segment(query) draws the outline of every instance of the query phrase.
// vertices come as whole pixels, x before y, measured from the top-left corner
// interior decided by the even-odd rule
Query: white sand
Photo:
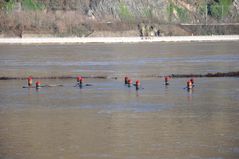
[[[129,43],[150,42],[184,42],[199,41],[197,42],[204,41],[238,41],[239,39],[239,35],[214,35],[210,36],[180,36],[160,37],[153,37],[145,39],[146,38],[143,39],[139,37],[82,37],[84,38],[70,37],[61,38],[55,37],[49,37],[41,38],[43,37],[37,38],[33,37],[25,38],[0,38],[0,44],[67,44],[88,43]]]

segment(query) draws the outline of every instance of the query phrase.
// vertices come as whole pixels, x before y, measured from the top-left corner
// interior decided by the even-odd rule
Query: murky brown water
[[[4,76],[11,77],[19,76],[24,77],[31,75],[36,76],[58,76],[67,75],[74,76],[77,74],[82,74],[86,76],[94,75],[119,77],[127,74],[131,76],[146,76],[157,75],[180,74],[200,74],[220,72],[239,71],[239,46],[239,42],[219,42],[215,43],[211,42],[205,43],[194,43],[151,43],[129,44],[89,44],[60,46],[58,45],[35,45],[31,46],[25,45],[0,45],[0,77]]]
[[[167,159],[239,159],[239,78],[196,78],[195,88],[188,92],[184,87],[187,79],[171,79],[169,87],[164,87],[162,78],[141,78],[142,90],[136,91],[134,87],[129,88],[123,84],[123,80],[119,78],[118,80],[104,79],[86,79],[87,83],[93,84],[93,86],[80,88],[74,86],[76,80],[40,80],[44,84],[63,84],[65,87],[58,87],[35,89],[23,89],[22,86],[26,85],[26,81],[18,80],[0,81],[0,158],[7,159],[45,159],[60,158],[73,159],[77,158],[88,159],[106,158],[111,159],[156,159],[160,158]],[[66,46],[59,46],[59,51],[53,52],[58,46],[0,46],[4,51],[0,50],[0,70],[7,74],[15,72],[34,71],[41,74],[44,69],[48,75],[50,70],[57,72],[62,68],[66,70],[77,69],[77,65],[70,66],[56,60],[63,56],[67,59],[69,58],[62,53],[68,49],[71,55],[77,55],[78,58],[69,57],[70,62],[78,60],[82,62],[88,61],[97,62],[117,61],[114,50],[109,57],[110,52],[114,47],[121,48],[119,60],[128,62],[132,60],[130,64],[123,65],[114,63],[93,65],[87,64],[84,69],[90,70],[99,69],[97,73],[105,73],[110,76],[120,76],[126,72],[134,77],[134,82],[140,74],[167,73],[190,73],[195,70],[204,73],[212,71],[238,71],[238,43],[220,43],[220,45],[203,43],[202,44],[188,43],[188,47],[180,43],[174,45],[165,43],[159,46],[161,52],[151,48],[157,48],[159,44],[143,44],[152,49],[147,56],[145,47],[137,44],[127,45],[124,51],[124,45],[117,45],[109,49],[110,45],[96,47],[97,45],[72,46],[74,51]],[[41,54],[31,54],[32,50],[38,53],[42,50],[42,55],[47,55],[56,64],[50,66],[37,63],[39,57],[43,61]],[[88,50],[95,47],[90,55],[84,50]],[[193,48],[197,48],[197,56],[192,53]],[[94,57],[98,49],[102,56]],[[134,53],[127,58],[130,48]],[[184,57],[193,61],[189,62],[182,60]],[[196,62],[196,56],[202,57]],[[28,63],[27,57],[34,63]],[[168,61],[160,61],[161,57]],[[145,63],[138,62],[142,58]],[[12,59],[19,60],[16,64]],[[166,63],[169,68],[161,65]],[[138,57],[135,51],[140,51]],[[30,54],[32,58],[24,56]],[[75,48],[80,48],[78,53]],[[61,51],[61,57],[57,56]],[[20,49],[19,54],[15,52]],[[211,62],[206,62],[209,58]],[[85,72],[86,74],[94,71]],[[156,62],[152,59],[156,58]]]

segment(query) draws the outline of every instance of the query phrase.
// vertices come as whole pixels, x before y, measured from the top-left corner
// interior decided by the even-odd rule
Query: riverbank
[[[25,38],[0,38],[0,44],[52,44],[71,44],[92,43],[131,43],[152,42],[201,42],[208,41],[212,42],[221,41],[239,41],[239,35],[213,35],[209,36],[179,36],[151,37],[147,38],[135,37],[85,37],[81,38],[73,37],[61,37],[63,38],[57,37],[45,37],[37,38],[33,37]]]

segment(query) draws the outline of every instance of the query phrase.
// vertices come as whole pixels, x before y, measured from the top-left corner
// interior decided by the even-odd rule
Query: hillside
[[[239,34],[238,25],[235,24],[239,22],[239,0],[206,0],[200,0],[196,1],[190,0],[0,0],[0,6],[1,10],[0,33],[3,36],[80,36],[137,36],[142,35],[147,36],[162,35],[182,35],[234,34]]]

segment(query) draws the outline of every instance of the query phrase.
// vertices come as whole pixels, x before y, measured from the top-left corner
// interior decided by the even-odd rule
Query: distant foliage
[[[175,7],[175,8],[179,17],[181,21],[182,22],[186,22],[188,17],[188,13],[186,9],[176,6]]]
[[[36,0],[22,0],[21,2],[22,8],[24,8],[26,10],[41,10],[45,8],[44,4],[40,2],[39,2]],[[5,9],[8,12],[12,11],[16,5],[16,0],[7,0],[9,1],[4,1],[6,2],[1,5],[3,5],[1,9]]]
[[[157,29],[157,30],[161,29],[164,35],[172,35],[177,32],[182,35],[187,32],[191,35],[190,30],[195,27],[196,29],[195,34],[201,32],[206,34],[237,33],[238,29],[237,25],[226,28],[220,27],[214,29],[214,26],[200,27],[193,26],[184,30],[181,30],[182,26],[171,27],[175,24],[185,23],[200,24],[213,24],[218,22],[229,23],[238,23],[239,18],[235,3],[239,0],[180,0],[182,1],[176,0],[0,0],[0,32],[10,35],[17,35],[34,33],[41,34],[52,34],[58,36],[89,36],[93,31],[96,36],[98,31],[102,32],[107,31],[115,32],[116,31],[122,31],[135,30],[140,22],[145,23],[144,28],[142,31],[149,35]],[[213,29],[205,29],[208,27]],[[227,29],[231,27],[231,30]],[[160,26],[161,28],[155,27]]]
[[[174,8],[173,4],[170,0],[170,2],[167,8],[167,12],[169,21],[170,23],[172,20],[173,12]]]
[[[121,19],[127,21],[131,21],[133,19],[133,15],[132,14],[129,10],[125,3],[123,2],[122,1],[119,5],[119,14]]]
[[[7,2],[5,2],[4,8],[5,8],[7,12],[12,11],[15,6],[15,1],[14,0],[10,0]]]
[[[146,7],[145,9],[144,7],[143,13],[144,15],[143,16],[147,18],[152,19],[153,17],[153,13],[152,8],[148,7]]]
[[[169,17],[169,22],[173,21],[172,20],[172,17],[175,10],[176,12],[176,13],[179,18],[181,22],[186,22],[189,15],[188,16],[188,11],[184,8],[178,7],[180,6],[175,5],[170,1],[169,5],[167,9],[167,10]]]
[[[224,15],[223,16],[228,14],[228,13],[230,9],[231,4],[232,6],[232,0],[220,0],[220,3],[219,4],[223,6],[223,11],[224,9],[223,13]]]
[[[219,19],[223,17],[228,15],[230,8],[230,7],[232,4],[232,0],[219,0],[218,2],[214,2],[210,7],[211,15],[216,18]]]
[[[22,3],[22,5],[24,9],[33,10],[41,10],[45,8],[44,4],[41,3],[36,1],[37,0],[23,0]]]

